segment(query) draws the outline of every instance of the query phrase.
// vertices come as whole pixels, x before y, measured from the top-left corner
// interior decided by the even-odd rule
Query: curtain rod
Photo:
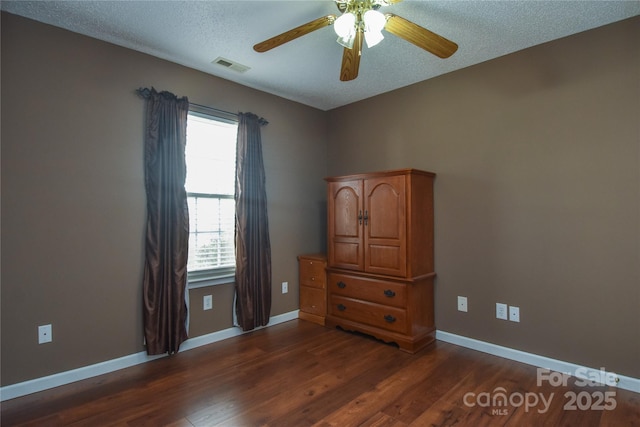
[[[202,109],[208,110],[214,112],[220,113],[226,115],[233,116],[237,118],[238,117],[238,113],[234,113],[227,111],[208,106],[195,103],[189,101],[189,105],[192,106]]]
[[[214,112],[225,116],[232,117],[238,119],[239,113],[234,113],[220,109],[212,107],[191,102],[189,102],[189,105],[205,111]],[[151,91],[155,89],[143,88],[142,87],[136,90],[137,94],[144,98],[149,98]],[[261,116],[258,120],[261,125],[267,125],[269,122]],[[167,94],[177,98],[177,96],[169,92],[166,92]]]
[[[234,117],[237,119],[239,115],[239,113],[234,113],[227,111],[208,106],[195,103],[189,102],[189,105],[207,111],[215,112],[220,114]],[[269,122],[265,119],[263,117],[259,117],[258,120],[260,125],[267,125]]]

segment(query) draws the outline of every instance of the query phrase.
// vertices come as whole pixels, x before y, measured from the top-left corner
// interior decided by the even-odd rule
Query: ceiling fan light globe
[[[374,10],[369,10],[365,12],[363,17],[365,25],[365,31],[368,31],[380,33],[384,28],[386,23],[386,19],[385,15],[378,11]]]
[[[334,24],[334,29],[336,33],[339,37],[346,37],[355,32],[355,24],[356,18],[354,14],[349,12],[343,14],[335,20]]]
[[[355,39],[355,31],[353,31],[353,32],[344,37],[340,36],[338,37],[337,42],[344,47],[349,49],[353,48],[354,43]]]
[[[379,31],[375,32],[376,31],[365,31],[364,36],[368,49],[376,45],[381,42],[384,38],[383,34]]]

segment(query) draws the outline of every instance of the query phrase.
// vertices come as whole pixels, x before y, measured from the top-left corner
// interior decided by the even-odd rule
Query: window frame
[[[230,267],[223,267],[194,271],[187,271],[187,285],[189,289],[204,287],[219,284],[234,283],[236,266]],[[190,104],[188,114],[206,119],[234,125],[237,127],[239,122],[237,115],[198,105]],[[230,195],[226,194],[206,193],[190,192],[186,190],[187,200],[193,197],[200,198],[225,199],[230,199],[235,200],[235,194]],[[234,234],[235,232],[235,220],[234,222]],[[236,164],[233,171],[237,168]],[[235,241],[234,243],[234,252],[235,250]]]

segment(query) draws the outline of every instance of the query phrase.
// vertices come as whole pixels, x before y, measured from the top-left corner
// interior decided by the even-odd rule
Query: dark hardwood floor
[[[376,426],[383,427],[429,426],[640,426],[640,394],[608,387],[578,387],[571,379],[565,387],[553,387],[546,382],[538,386],[535,367],[445,343],[438,342],[414,355],[366,337],[329,329],[302,320],[296,320],[109,374],[4,402],[1,409],[1,426],[234,426]],[[572,393],[580,397],[572,406],[570,399]],[[609,397],[596,405],[599,395]],[[501,392],[507,400],[505,406],[500,399]]]

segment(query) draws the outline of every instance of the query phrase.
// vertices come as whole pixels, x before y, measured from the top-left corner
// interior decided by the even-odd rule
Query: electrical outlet
[[[467,297],[462,296],[458,296],[458,311],[467,312],[468,310],[467,301]]]
[[[212,308],[212,295],[205,295],[203,298],[203,310],[211,310]]]
[[[515,322],[520,322],[520,318],[519,307],[514,306],[510,306],[509,309],[509,320]]]
[[[504,320],[508,320],[508,313],[507,304],[500,303],[496,303],[496,318]]]
[[[288,293],[288,282],[282,282],[282,294],[284,294]]]
[[[52,342],[52,326],[53,325],[49,324],[48,325],[44,325],[38,326],[38,343],[41,344],[45,343]]]

